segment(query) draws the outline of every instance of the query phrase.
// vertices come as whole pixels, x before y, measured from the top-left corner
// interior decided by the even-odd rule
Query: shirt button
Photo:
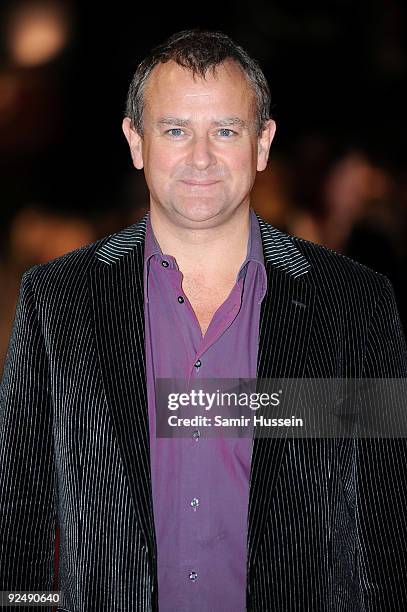
[[[191,581],[196,581],[198,576],[197,572],[196,571],[192,571],[189,573],[189,577]]]
[[[193,498],[190,503],[190,504],[194,509],[195,510],[199,505],[199,500],[197,498]]]
[[[178,296],[178,298],[177,298],[179,303],[183,303],[184,301],[184,300],[183,296]]]
[[[194,429],[193,436],[197,441],[200,436],[201,435],[199,429],[195,430]]]
[[[166,268],[170,265],[169,264],[168,261],[164,260],[162,262],[162,266]]]
[[[201,360],[199,359],[198,359],[195,364],[194,364],[196,368],[199,368],[202,364]]]

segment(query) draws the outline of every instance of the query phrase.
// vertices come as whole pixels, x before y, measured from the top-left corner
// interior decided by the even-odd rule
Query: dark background
[[[28,65],[18,60],[10,47],[12,18],[21,11],[44,2],[3,0],[1,7],[0,86],[0,246],[3,303],[0,297],[2,352],[8,338],[22,270],[113,232],[137,220],[149,198],[141,174],[133,168],[121,127],[125,98],[133,70],[150,49],[178,30],[194,27],[223,30],[260,62],[269,81],[273,99],[272,114],[278,126],[270,157],[271,180],[259,186],[259,212],[276,226],[309,239],[316,239],[310,226],[320,228],[319,241],[345,253],[388,275],[393,282],[405,326],[406,306],[404,292],[407,192],[405,111],[407,62],[405,6],[398,0],[300,2],[282,1],[230,2],[197,4],[197,10],[177,4],[131,3],[47,2],[45,6],[61,9],[68,34],[59,51],[38,64]],[[325,229],[331,211],[326,192],[326,180],[334,168],[339,168],[338,186],[346,184],[341,172],[357,166],[356,195],[358,212],[337,241]],[[54,244],[55,228],[61,228],[61,240]],[[351,162],[343,168],[340,164],[345,159]],[[267,209],[268,188],[271,202]]]

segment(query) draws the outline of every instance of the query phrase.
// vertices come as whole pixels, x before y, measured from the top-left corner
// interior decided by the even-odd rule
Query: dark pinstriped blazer
[[[45,264],[35,266],[24,272],[0,395],[0,589],[52,589],[56,521],[60,530],[59,588],[64,592],[59,609],[71,612],[157,611],[156,546],[151,495],[144,345],[143,274],[145,217],[139,223]],[[247,559],[247,610],[256,612],[387,611],[407,609],[407,513],[406,440],[254,439],[250,484]],[[385,277],[333,251],[278,231],[259,218],[269,287],[261,311],[257,377],[407,377],[407,351],[391,284]]]

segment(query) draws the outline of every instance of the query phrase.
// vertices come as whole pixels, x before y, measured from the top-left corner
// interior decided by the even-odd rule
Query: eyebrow
[[[212,123],[213,125],[222,127],[227,126],[238,126],[242,128],[247,127],[247,122],[238,117],[227,117],[219,120],[214,120]],[[191,123],[188,119],[183,119],[170,116],[166,116],[159,119],[156,125],[178,125],[184,127],[188,127]]]

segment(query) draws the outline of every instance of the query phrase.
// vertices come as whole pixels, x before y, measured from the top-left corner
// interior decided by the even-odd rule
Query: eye
[[[223,136],[229,137],[235,135],[236,133],[236,132],[230,129],[226,128],[221,128],[219,131],[220,135]]]
[[[175,137],[183,135],[183,130],[180,128],[172,128],[165,133],[167,133],[171,136],[173,136]]]

